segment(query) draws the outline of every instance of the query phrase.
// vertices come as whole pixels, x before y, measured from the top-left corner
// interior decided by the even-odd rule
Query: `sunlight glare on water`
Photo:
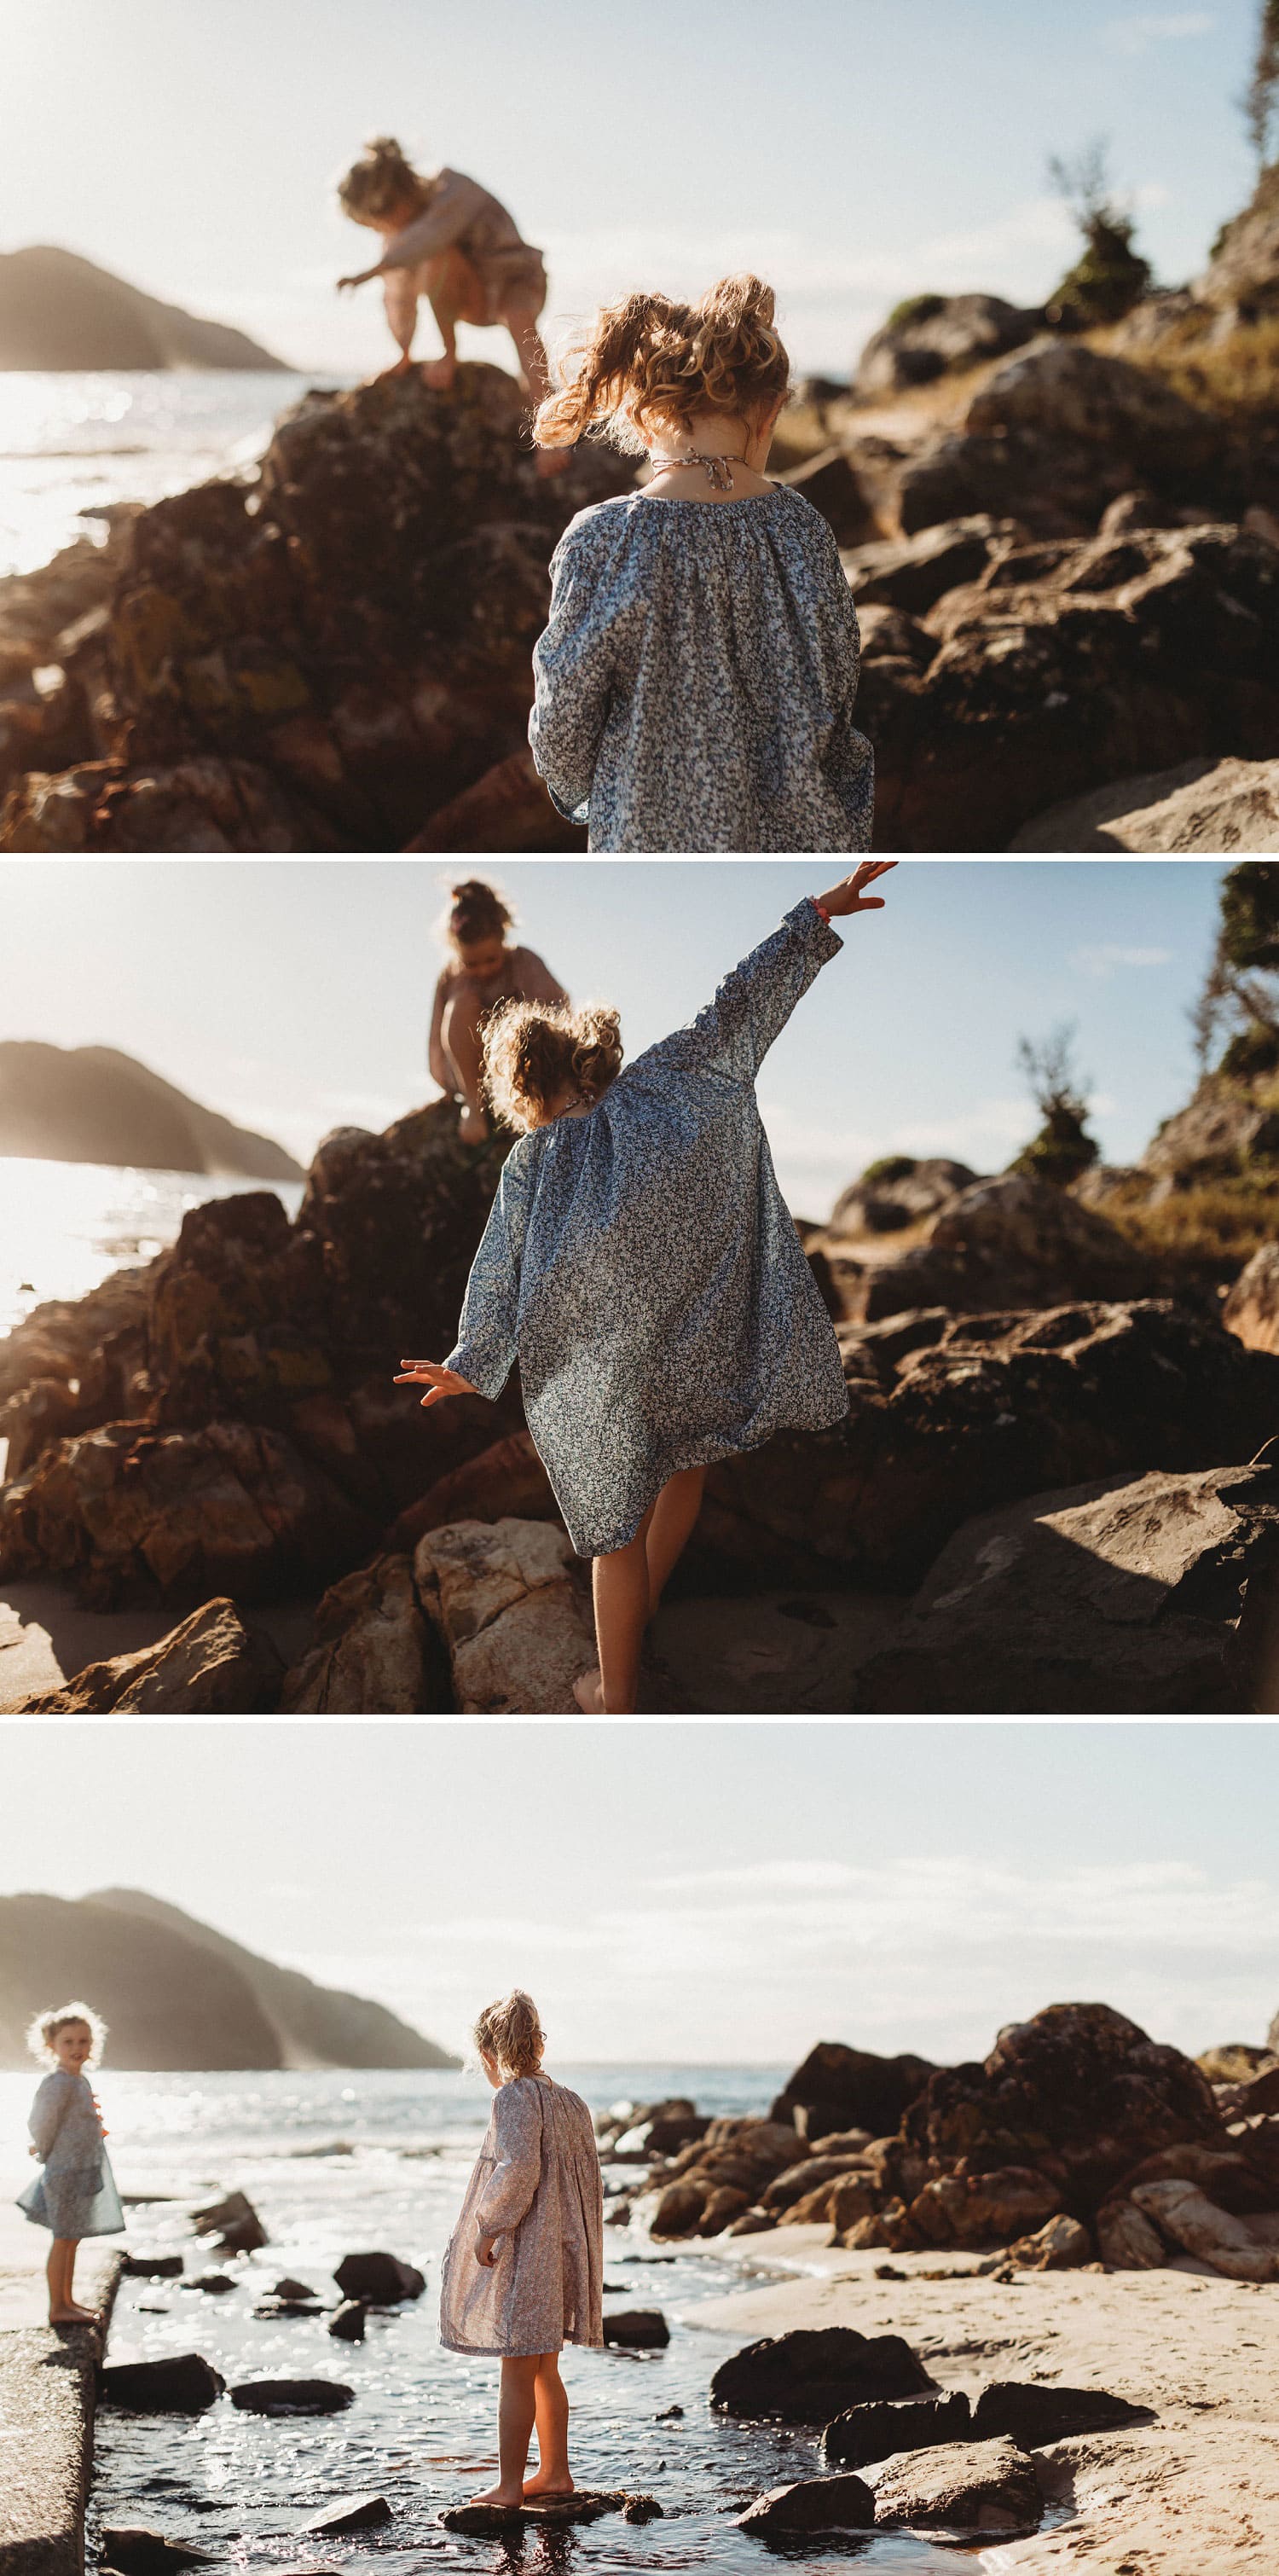
[[[8,1334],[40,1302],[78,1298],[119,1267],[143,1265],[175,1240],[184,1214],[191,1207],[262,1186],[248,1179],[69,1163],[33,1158],[0,1158],[0,1338]],[[301,1199],[301,1183],[271,1184],[292,1217]]]

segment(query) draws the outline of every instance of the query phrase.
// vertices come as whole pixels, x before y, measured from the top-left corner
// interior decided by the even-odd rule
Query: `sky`
[[[797,368],[842,372],[893,302],[919,291],[993,290],[1021,302],[1042,302],[1072,257],[1072,225],[1046,182],[1046,158],[1109,137],[1114,181],[1139,218],[1141,241],[1163,280],[1178,284],[1202,267],[1213,233],[1249,194],[1253,178],[1237,103],[1255,44],[1256,0],[1150,10],[1106,0],[808,0],[737,0],[731,12],[689,0],[649,0],[642,12],[606,11],[594,0],[494,0],[466,10],[431,0],[0,0],[0,249],[40,240],[64,243],[162,296],[241,325],[304,370],[366,369],[383,348],[375,288],[340,304],[333,287],[366,242],[335,210],[332,184],[372,132],[395,132],[423,168],[460,166],[492,188],[549,258],[553,341],[606,297],[640,283],[689,296],[726,271],[751,265],[774,282]],[[463,354],[498,355],[493,334],[463,333]]]
[[[887,908],[847,924],[844,954],[826,968],[766,1061],[757,1089],[781,1184],[795,1214],[819,1219],[868,1161],[888,1152],[947,1153],[979,1170],[1002,1169],[1038,1124],[1014,1064],[1017,1038],[1076,1022],[1078,1067],[1093,1078],[1094,1126],[1108,1161],[1131,1162],[1194,1085],[1188,1014],[1211,952],[1221,860],[905,860],[879,886]],[[8,971],[0,981],[0,1038],[119,1046],[210,1107],[282,1141],[305,1162],[322,1134],[343,1123],[378,1128],[435,1093],[425,1069],[426,1030],[440,955],[433,938],[451,875],[439,860],[38,860],[0,860],[0,906]],[[481,868],[513,899],[522,938],[542,952],[575,998],[615,1002],[631,1057],[687,1019],[792,903],[830,884],[829,860],[506,860]]]
[[[1260,2042],[1279,2001],[1279,1728],[1234,1724],[747,1724],[574,1726],[473,1723],[9,1725],[0,1739],[6,1791],[0,1823],[0,1889],[77,1896],[111,1883],[145,1889],[305,1973],[381,1999],[440,2042],[460,2050],[479,2003],[519,1982],[534,1991],[551,2041],[551,2059],[794,2062],[821,2038],[948,2059],[987,2053],[999,2026],[1060,2000],[1103,2000],[1190,2052],[1223,2041]]]

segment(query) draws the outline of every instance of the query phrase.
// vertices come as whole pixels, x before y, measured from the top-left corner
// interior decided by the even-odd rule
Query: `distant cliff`
[[[35,244],[0,257],[0,370],[121,370],[214,369],[283,371],[283,362],[236,328],[200,318],[160,301],[69,250]]]
[[[121,2070],[178,2071],[344,2067],[433,2069],[455,2067],[459,2062],[379,2004],[322,1986],[257,1956],[179,1910],[140,1891],[106,1890],[76,1901],[26,1894],[0,1899],[0,2068],[26,2066],[25,2029],[37,2009],[71,1995],[82,1996],[102,2013],[110,2028],[110,2063]]]
[[[132,1058],[111,1047],[88,1047],[66,1050],[39,1041],[0,1042],[0,1155],[192,1172],[265,1181],[303,1179],[302,1169],[283,1147],[201,1106]]]

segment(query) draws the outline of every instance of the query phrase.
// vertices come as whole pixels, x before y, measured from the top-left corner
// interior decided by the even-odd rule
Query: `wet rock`
[[[121,2257],[122,2276],[148,2279],[181,2277],[184,2269],[182,2254],[153,2253],[131,2250]]]
[[[319,2379],[295,2379],[281,2378],[236,2384],[230,2388],[231,2403],[238,2409],[267,2417],[327,2415],[342,2411],[353,2402],[354,2390],[348,2386]]]
[[[427,1627],[417,1601],[409,1558],[385,1554],[332,1586],[324,1595],[315,1614],[312,1643],[284,1677],[279,1705],[289,1713],[417,1714],[447,1706]]]
[[[302,2525],[303,2530],[319,2536],[337,2536],[383,2526],[394,2518],[390,2503],[380,2494],[368,2493],[348,2498],[327,2507]]]
[[[224,2272],[210,2271],[184,2278],[181,2285],[184,2291],[193,2291],[215,2296],[223,2296],[233,2291],[237,2284]]]
[[[875,2484],[876,2526],[955,2530],[970,2538],[984,2537],[1005,2539],[1028,2535],[1039,2528],[1041,2502],[1033,2462],[1009,2439],[994,2439],[944,2445],[937,2450],[912,2453],[890,2463]]]
[[[262,1715],[273,1711],[278,1703],[283,1665],[269,1638],[245,1627],[232,1601],[224,1597],[205,1604],[153,1646],[88,1665],[59,1690],[29,1697],[19,1712],[71,1715],[102,1714]]]
[[[665,2318],[661,2311],[634,2309],[605,2315],[603,2322],[604,2344],[630,2349],[662,2349],[670,2342],[670,2332]]]
[[[416,1549],[412,1567],[419,1597],[448,1654],[456,1703],[462,1713],[562,1714],[576,1709],[572,1684],[596,1662],[593,1624],[584,1576],[565,1532],[548,1524],[505,1518],[491,1525],[471,1520],[427,1532]]]
[[[970,2401],[962,2391],[943,2396],[896,2402],[867,2402],[845,2411],[828,2424],[822,2436],[821,2458],[834,2466],[855,2469],[906,2452],[969,2439],[971,2427]]]
[[[252,2312],[254,2317],[263,2320],[285,2320],[318,2316],[324,2313],[323,2304],[314,2298],[296,2299],[270,2298],[255,2305]]]
[[[1043,327],[1043,311],[1016,307],[1000,297],[980,292],[955,295],[924,295],[913,298],[868,340],[857,363],[853,388],[856,399],[866,403],[880,401],[953,371],[971,368],[1022,345]]]
[[[1279,1242],[1268,1242],[1260,1246],[1237,1278],[1222,1309],[1222,1324],[1248,1348],[1279,1354]]]
[[[415,2267],[384,2251],[347,2254],[335,2269],[334,2278],[345,2299],[367,2301],[379,2305],[391,2305],[421,2297],[425,2287],[424,2275]]]
[[[1194,2183],[1172,2179],[1136,2184],[1130,2196],[1135,2206],[1166,2238],[1227,2277],[1258,2282],[1279,2281],[1279,2249],[1258,2239],[1245,2220],[1216,2207]]]
[[[670,2156],[703,2139],[710,2125],[708,2117],[698,2114],[692,2101],[684,2097],[669,2097],[665,2102],[631,2108],[623,2120],[608,2117],[596,2126],[602,2149],[610,2161],[643,2161]]]
[[[832,2132],[856,2126],[880,2137],[895,2128],[907,2106],[920,2095],[935,2070],[933,2063],[908,2053],[889,2058],[836,2043],[821,2043],[812,2049],[771,2105],[770,2120],[791,2124],[808,2140],[823,2140]]]
[[[933,2385],[924,2366],[901,2337],[892,2335],[867,2338],[851,2328],[798,2330],[752,2343],[720,2365],[711,2381],[711,2406],[740,2418],[823,2425],[851,2407],[868,2400],[911,2396],[930,2391]]]
[[[279,2300],[293,2302],[314,2300],[318,2296],[314,2288],[286,2275],[274,2284],[270,2295]]]
[[[192,2223],[197,2235],[215,2237],[218,2251],[224,2253],[252,2253],[265,2247],[270,2240],[255,2209],[245,2194],[237,2190],[192,2213]]]
[[[1008,2249],[1009,2260],[1021,2268],[1037,2271],[1071,2269],[1092,2261],[1094,2250],[1088,2229],[1067,2213],[1058,2213],[1033,2232],[1013,2240]]]
[[[476,2537],[503,2533],[517,2526],[559,2526],[592,2522],[615,2512],[629,2522],[642,2522],[661,2517],[664,2511],[657,2498],[620,2491],[579,2490],[567,2496],[540,2498],[509,2507],[474,2504],[448,2508],[439,2517],[442,2528]]]
[[[362,2343],[365,2338],[368,2302],[362,2299],[347,2299],[342,2302],[330,2318],[327,2330],[331,2337],[353,2343]]]
[[[1265,1465],[1110,1480],[1035,1497],[974,1519],[947,1542],[892,1642],[860,1667],[851,1704],[862,1711],[1022,1711],[1233,1713],[1261,1702],[1252,1618],[1260,1622],[1279,1575],[1279,1470]],[[1253,1611],[1246,1629],[1239,1624],[1246,1603]]]
[[[875,2522],[875,2499],[870,2489],[857,2476],[847,2475],[807,2479],[776,2487],[754,2501],[738,2519],[738,2527],[761,2537],[784,2534],[868,2530]]]
[[[981,2391],[974,2406],[973,2427],[976,2439],[1006,2437],[1026,2449],[1041,2448],[1062,2440],[1153,2420],[1150,2409],[1100,2390],[1070,2388],[1051,2383],[993,2382]]]
[[[180,2576],[181,2570],[215,2561],[215,2555],[143,2526],[103,2526],[100,2533],[101,2563],[117,2572],[117,2576]]]
[[[1008,846],[1018,852],[1263,852],[1279,851],[1279,760],[1202,757],[1153,774],[1109,783],[1055,806],[1022,827]]]
[[[104,2402],[138,2413],[198,2414],[213,2406],[227,2385],[219,2373],[199,2354],[189,2353],[143,2362],[105,2366],[101,2376]]]

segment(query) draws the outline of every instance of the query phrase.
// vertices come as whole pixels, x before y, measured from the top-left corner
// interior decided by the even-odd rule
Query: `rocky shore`
[[[952,1163],[893,1162],[849,1187],[825,1227],[800,1227],[844,1356],[849,1413],[835,1432],[785,1435],[712,1471],[699,1524],[655,1632],[645,1688],[653,1711],[1238,1713],[1279,1703],[1279,1355],[1275,1319],[1275,1076],[1214,1073],[1131,1170],[1093,1169],[1065,1190],[1022,1168],[986,1178]],[[463,1148],[454,1108],[442,1101],[378,1134],[342,1130],[319,1149],[295,1222],[261,1190],[190,1211],[174,1248],[74,1304],[41,1308],[0,1347],[0,1435],[8,1438],[8,1479],[0,1488],[0,1577],[12,1596],[55,1581],[104,1614],[152,1615],[150,1634],[23,1700],[24,1712],[564,1713],[593,1652],[587,1570],[573,1555],[511,1384],[498,1407],[468,1397],[424,1415],[390,1381],[404,1349],[447,1349],[505,1147]]]

